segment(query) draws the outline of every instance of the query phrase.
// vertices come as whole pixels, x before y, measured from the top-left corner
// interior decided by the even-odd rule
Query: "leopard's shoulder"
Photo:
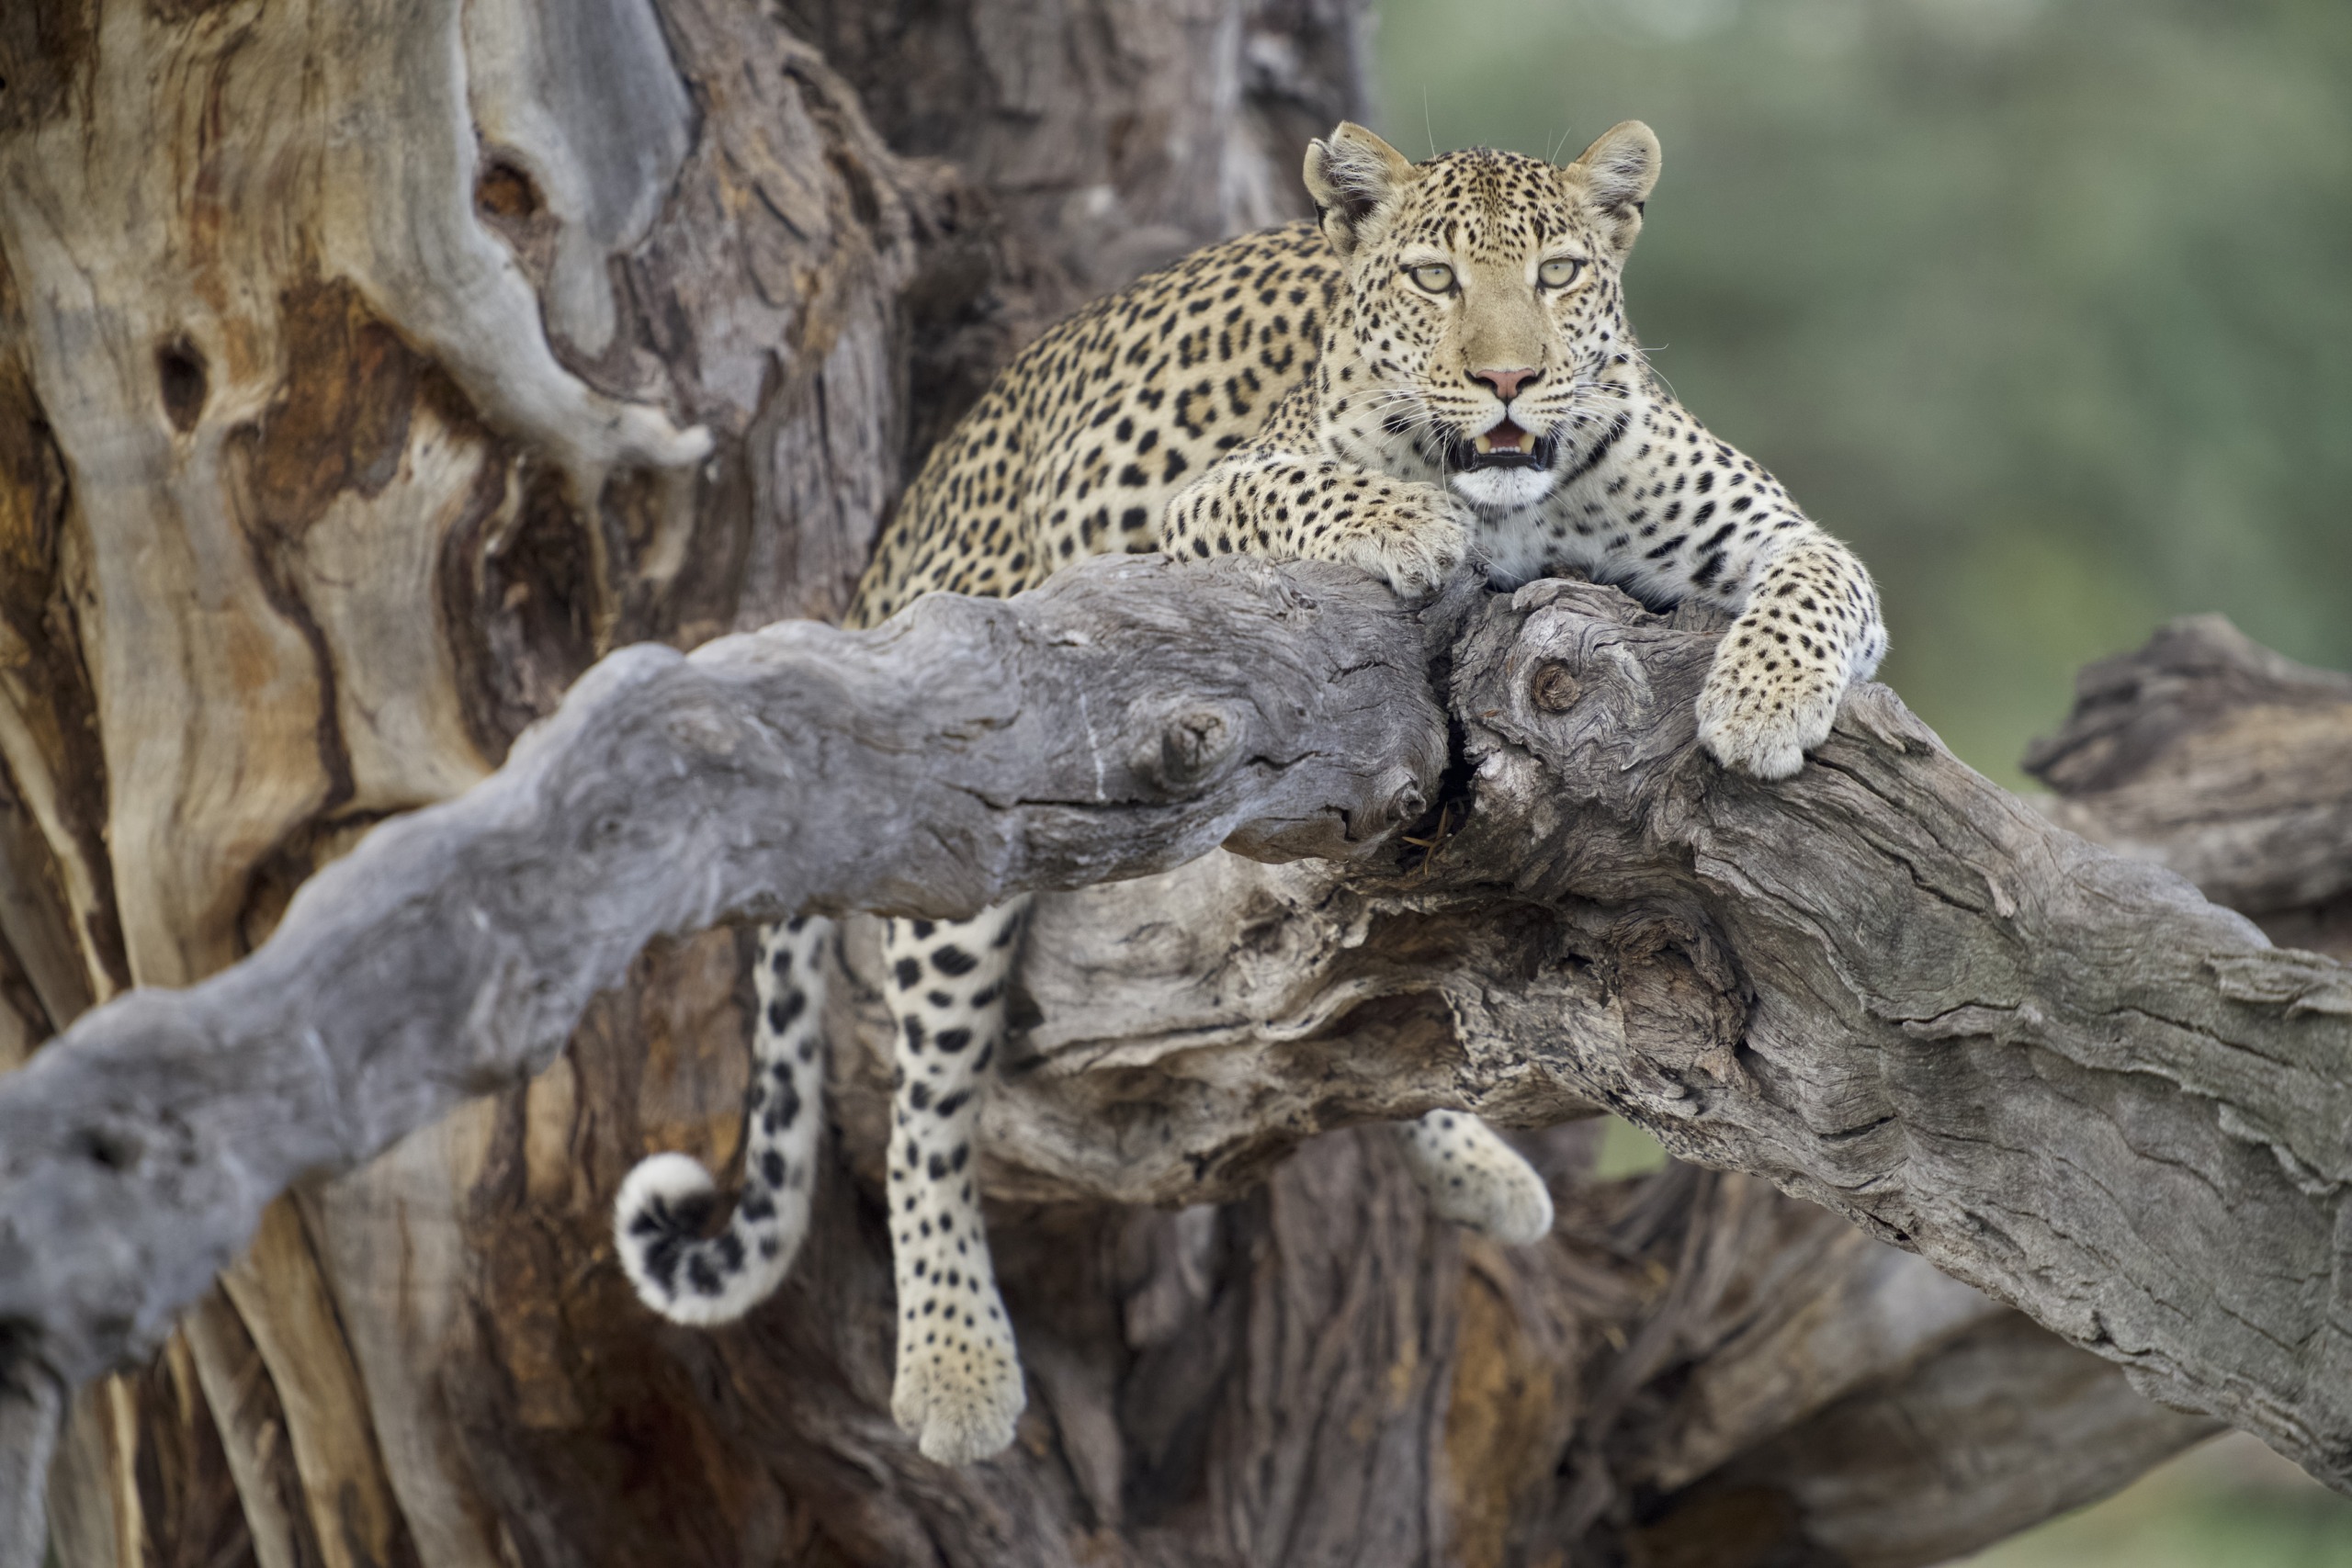
[[[927,458],[885,527],[847,620],[871,626],[933,589],[989,596],[1019,592],[1079,556],[1156,548],[1159,520],[1170,497],[1260,428],[1283,396],[1308,378],[1344,269],[1314,222],[1303,220],[1208,245],[1071,314],[1020,351]]]

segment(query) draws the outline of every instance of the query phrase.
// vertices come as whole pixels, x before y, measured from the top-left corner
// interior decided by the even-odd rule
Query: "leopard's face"
[[[1619,281],[1656,166],[1656,141],[1638,124],[1617,128],[1569,166],[1485,150],[1451,153],[1414,166],[1357,128],[1346,127],[1309,162],[1309,186],[1337,192],[1349,283],[1339,321],[1370,382],[1367,400],[1350,393],[1394,435],[1408,438],[1456,493],[1485,513],[1507,512],[1541,501],[1622,410],[1633,352]],[[1327,234],[1335,225],[1335,203],[1324,203]]]

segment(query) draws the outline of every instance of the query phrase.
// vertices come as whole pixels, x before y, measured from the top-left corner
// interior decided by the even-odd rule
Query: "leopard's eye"
[[[1419,288],[1433,294],[1442,294],[1451,291],[1454,283],[1454,275],[1452,266],[1440,263],[1417,265],[1408,269],[1412,281]]]
[[[1565,288],[1574,283],[1580,276],[1587,264],[1583,258],[1561,257],[1545,261],[1539,267],[1539,281],[1542,286],[1549,288]]]

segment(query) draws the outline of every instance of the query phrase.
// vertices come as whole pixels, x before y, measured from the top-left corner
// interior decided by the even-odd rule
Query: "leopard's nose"
[[[1487,384],[1506,404],[1514,399],[1522,389],[1539,379],[1543,373],[1540,367],[1517,368],[1479,368],[1469,370],[1472,380]]]

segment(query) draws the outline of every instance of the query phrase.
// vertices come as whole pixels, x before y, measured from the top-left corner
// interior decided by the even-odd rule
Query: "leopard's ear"
[[[1311,141],[1305,159],[1304,180],[1317,209],[1322,230],[1335,251],[1344,258],[1366,239],[1374,236],[1394,215],[1396,199],[1410,176],[1411,162],[1374,133],[1358,124],[1342,121],[1329,139]]]
[[[1597,139],[1567,169],[1582,177],[1590,200],[1612,229],[1619,252],[1630,248],[1640,229],[1645,203],[1658,175],[1662,152],[1655,133],[1642,121],[1629,120],[1615,125]]]

